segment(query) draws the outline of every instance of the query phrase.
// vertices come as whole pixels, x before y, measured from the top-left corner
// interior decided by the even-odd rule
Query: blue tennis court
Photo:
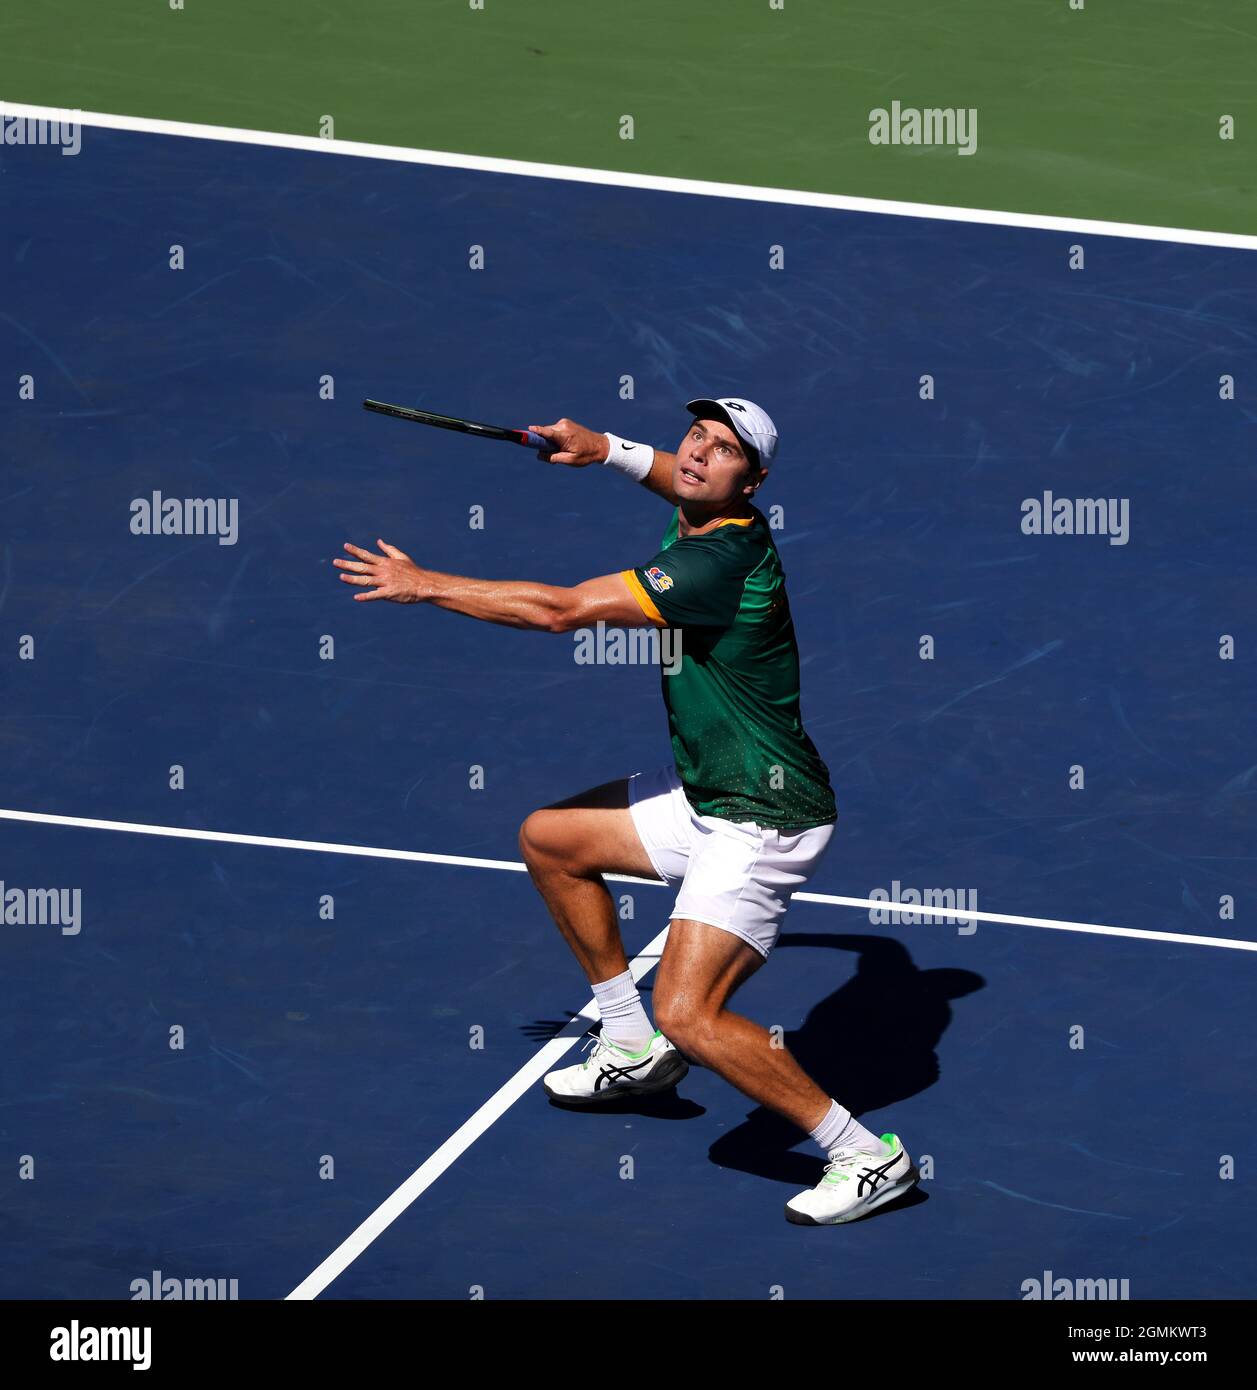
[[[326,1298],[607,1297],[595,1243],[614,1240],[625,1287],[659,1298],[1015,1298],[1042,1273],[1129,1279],[1132,1299],[1242,1297],[1257,1287],[1251,1161],[1257,1040],[1254,694],[1247,622],[1257,601],[1254,411],[1243,402],[1256,305],[1249,253],[1203,246],[771,204],[91,129],[79,159],[26,149],[0,154],[7,290],[0,308],[7,469],[0,628],[5,688],[0,877],[11,890],[57,885],[81,893],[78,931],[6,920],[2,1132],[9,1154],[3,1296],[121,1299],[148,1272],[238,1280],[242,1299],[288,1296],[557,1035],[579,1036],[590,991],[518,862],[517,826],[535,806],[669,759],[655,669],[578,663],[571,638],[512,632],[422,608],[354,604],[330,565],[343,543],[387,539],[438,571],[566,584],[642,562],[656,551],[668,508],[622,479],[365,414],[368,395],[519,425],[565,416],[670,448],[691,395],[744,391],[771,406],[783,447],[759,503],[777,516],[803,661],[803,715],[833,774],[841,819],[816,894],[862,901],[898,888],[970,894],[978,912],[1063,924],[872,922],[867,907],[800,901],[772,958],[736,998],[869,1126],[893,1127],[930,1173],[910,1198],[850,1227],[808,1231],[782,1221],[783,1201],[821,1172],[807,1139],[698,1067],[669,1101],[573,1115],[530,1085],[318,1290]],[[136,535],[133,502],[153,496],[233,501],[234,534]],[[1024,534],[1023,503],[1113,498],[1122,534]],[[648,967],[672,899],[660,885],[627,884],[626,947]],[[357,855],[354,845],[452,860]]]

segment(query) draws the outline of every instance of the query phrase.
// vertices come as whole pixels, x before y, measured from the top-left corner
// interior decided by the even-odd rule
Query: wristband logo
[[[672,588],[674,583],[671,577],[658,567],[652,566],[645,571],[646,578],[652,587],[658,592],[662,593]]]

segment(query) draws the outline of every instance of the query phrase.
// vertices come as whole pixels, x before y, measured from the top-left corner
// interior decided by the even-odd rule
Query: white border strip
[[[527,872],[525,864],[519,862],[329,842],[223,832],[42,813],[0,808],[0,820],[277,848],[519,872]],[[1062,920],[1020,916],[808,892],[796,892],[792,900],[828,905],[978,921],[1257,952],[1257,942]],[[661,881],[607,873],[607,880],[663,887]]]
[[[307,136],[114,114],[71,110],[11,102],[0,102],[0,115],[39,120],[76,121],[86,127],[202,139],[537,178],[797,206],[1063,232],[1122,237],[1257,251],[1257,236],[1231,233],[919,203],[625,172]]]

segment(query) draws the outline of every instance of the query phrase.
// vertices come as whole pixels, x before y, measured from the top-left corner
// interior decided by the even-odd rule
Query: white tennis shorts
[[[674,766],[647,773],[638,773],[629,779],[629,808],[639,837],[657,874],[671,887],[681,886],[670,917],[700,921],[734,934],[767,957],[774,945],[793,893],[811,878],[827,847],[836,826],[828,824],[789,834],[751,822],[735,822],[696,813],[687,799]]]

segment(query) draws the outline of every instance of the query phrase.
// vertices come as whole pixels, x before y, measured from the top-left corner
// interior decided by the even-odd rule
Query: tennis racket
[[[395,405],[369,399],[362,402],[365,409],[412,422],[512,443],[546,452],[555,452],[556,446],[552,442],[531,431],[491,425],[439,414],[414,408]]]

